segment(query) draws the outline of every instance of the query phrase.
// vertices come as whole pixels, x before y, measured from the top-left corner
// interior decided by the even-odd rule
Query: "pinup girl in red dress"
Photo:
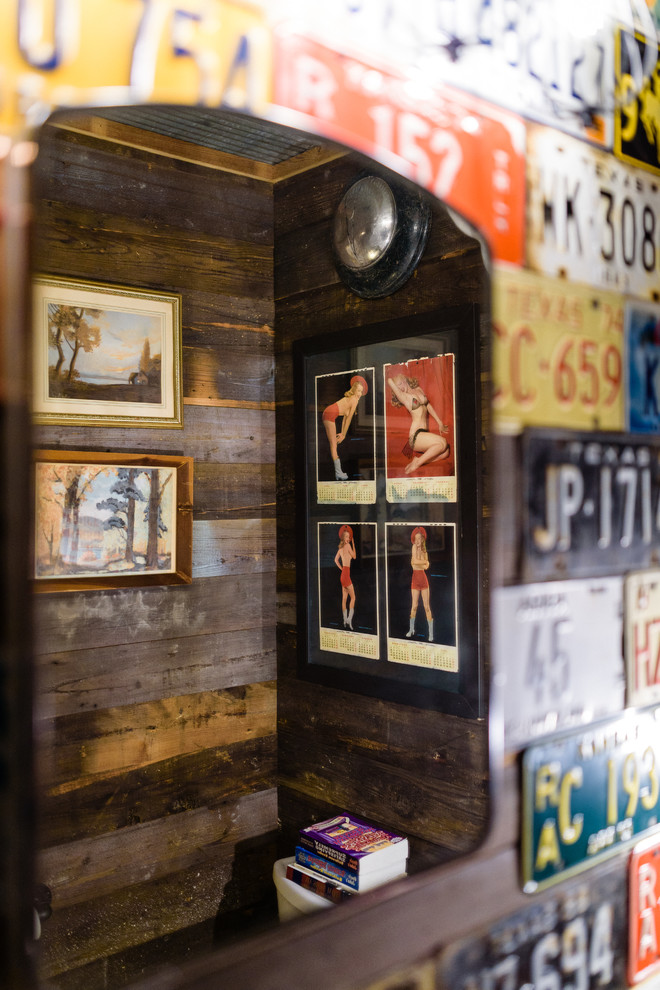
[[[367,394],[369,388],[366,381],[362,376],[356,375],[350,379],[351,388],[336,402],[326,407],[323,411],[322,417],[323,423],[330,446],[336,480],[347,480],[348,476],[342,469],[337,448],[338,444],[344,440],[361,396]],[[342,417],[341,431],[337,433],[335,420],[340,416]]]
[[[355,598],[355,591],[350,573],[351,560],[356,559],[356,554],[352,529],[349,525],[343,525],[339,531],[340,544],[334,561],[341,572],[340,582],[342,589],[342,608],[344,627],[352,629],[352,619],[354,614]]]
[[[430,607],[430,592],[428,579],[425,573],[429,566],[429,560],[426,545],[426,530],[422,527],[416,527],[411,534],[412,552],[411,560],[412,570],[411,592],[412,598],[409,630],[406,634],[406,638],[411,638],[414,634],[414,627],[416,614],[419,602],[420,592],[428,623],[428,640],[433,641],[433,618]]]

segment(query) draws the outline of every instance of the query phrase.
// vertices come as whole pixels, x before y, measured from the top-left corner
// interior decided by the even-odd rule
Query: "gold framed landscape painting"
[[[181,335],[181,295],[141,290],[121,286],[39,275],[33,279],[33,383],[32,414],[36,423],[70,425],[181,428],[183,424]]]
[[[182,456],[47,450],[36,450],[34,454],[34,532],[33,568],[34,590],[41,592],[106,589],[119,587],[191,583],[192,577],[193,459]]]

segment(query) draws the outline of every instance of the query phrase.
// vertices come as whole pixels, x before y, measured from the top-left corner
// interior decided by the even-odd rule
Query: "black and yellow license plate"
[[[580,871],[613,854],[632,839],[656,825],[660,814],[660,707],[597,724],[588,730],[559,736],[528,749],[523,758],[522,803],[522,871],[523,889],[530,893]]]
[[[531,899],[527,907],[510,916],[499,918],[487,929],[476,932],[468,939],[450,946],[440,958],[441,986],[447,990],[567,990],[601,990],[626,986],[625,964],[627,944],[626,911],[626,877],[624,864],[610,863],[604,867],[555,890]]]

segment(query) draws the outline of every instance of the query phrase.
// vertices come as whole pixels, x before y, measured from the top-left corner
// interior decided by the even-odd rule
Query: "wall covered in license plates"
[[[36,130],[56,106],[167,102],[232,106],[348,145],[417,182],[477,232],[492,280],[490,362],[483,383],[492,390],[492,429],[484,437],[493,501],[489,607],[491,775],[494,813],[491,834],[477,858],[418,878],[396,896],[377,897],[364,916],[354,904],[333,913],[324,942],[321,926],[296,940],[296,951],[264,944],[248,956],[210,962],[200,987],[226,974],[234,986],[272,986],[272,960],[276,957],[282,985],[310,986],[310,960],[323,951],[324,967],[314,970],[314,987],[520,988],[524,986],[628,987],[654,976],[660,966],[657,893],[660,734],[655,707],[660,699],[660,77],[658,38],[660,6],[651,0],[572,4],[564,0],[454,0],[341,2],[181,0],[17,0],[5,6],[0,43],[0,154],[4,173],[3,233],[23,227],[11,185],[32,153]],[[376,949],[366,957],[361,945],[367,937]],[[461,778],[459,759],[448,770]]]

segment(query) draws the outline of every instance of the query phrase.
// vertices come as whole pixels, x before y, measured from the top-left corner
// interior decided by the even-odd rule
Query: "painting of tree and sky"
[[[175,571],[176,491],[176,472],[170,468],[55,462],[37,462],[36,468],[35,578],[44,578],[96,576],[138,573],[143,574]]]
[[[48,393],[50,398],[65,398],[156,403],[161,403],[161,363],[163,326],[162,317],[158,314],[67,305],[49,302],[47,307],[48,323]]]

